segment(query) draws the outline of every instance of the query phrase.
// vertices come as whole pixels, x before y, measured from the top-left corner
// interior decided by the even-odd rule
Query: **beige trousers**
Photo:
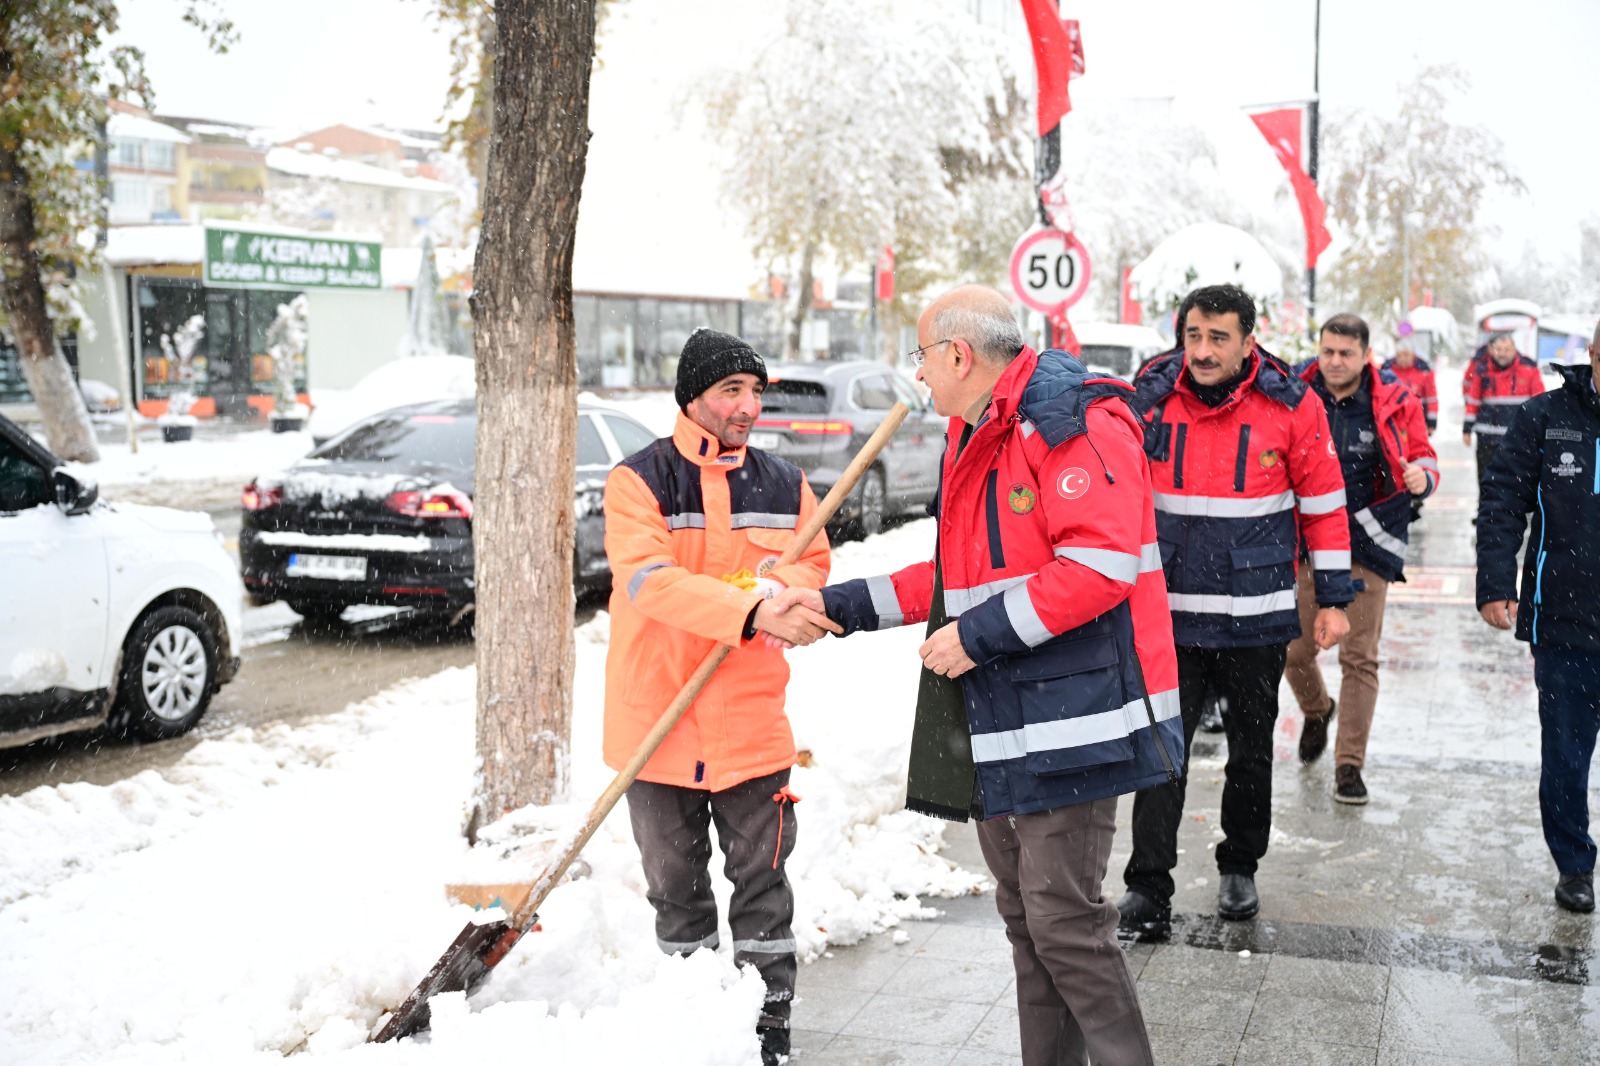
[[[1379,687],[1378,658],[1388,582],[1360,563],[1352,563],[1352,579],[1365,582],[1365,588],[1348,607],[1349,633],[1337,648],[1342,672],[1338,710],[1335,764],[1363,767]],[[1289,645],[1285,674],[1302,712],[1308,718],[1323,718],[1330,712],[1330,698],[1316,659],[1318,651],[1313,636],[1314,619],[1317,611],[1311,566],[1302,564],[1299,577],[1298,599],[1302,636]]]

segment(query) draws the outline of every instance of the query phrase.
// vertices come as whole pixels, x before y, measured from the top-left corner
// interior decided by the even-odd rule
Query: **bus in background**
[[[1511,298],[1490,301],[1477,305],[1474,311],[1474,323],[1476,327],[1476,337],[1473,347],[1474,354],[1485,347],[1492,336],[1499,333],[1510,333],[1519,354],[1538,360],[1539,349],[1539,320],[1541,312],[1539,305],[1527,300]]]
[[[1398,331],[1402,342],[1408,343],[1417,356],[1428,363],[1436,370],[1445,362],[1459,363],[1461,355],[1461,331],[1458,322],[1447,308],[1420,305],[1410,310],[1405,321],[1400,324]]]

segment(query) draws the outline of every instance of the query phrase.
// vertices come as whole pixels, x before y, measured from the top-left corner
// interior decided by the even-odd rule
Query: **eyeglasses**
[[[907,356],[910,360],[914,368],[920,369],[924,364],[925,358],[924,353],[930,349],[935,348],[943,344],[950,343],[954,338],[947,338],[947,339],[932,343],[912,351]]]

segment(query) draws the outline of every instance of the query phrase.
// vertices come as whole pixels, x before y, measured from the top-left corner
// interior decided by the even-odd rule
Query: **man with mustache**
[[[1348,627],[1344,607],[1354,599],[1343,477],[1321,400],[1279,361],[1256,346],[1254,301],[1236,285],[1195,289],[1181,303],[1176,322],[1184,348],[1150,364],[1137,379],[1133,407],[1145,425],[1144,447],[1151,463],[1156,521],[1177,650],[1180,701],[1187,754],[1208,688],[1224,700],[1228,748],[1221,819],[1224,836],[1214,851],[1219,873],[1218,913],[1227,920],[1249,920],[1260,910],[1254,875],[1268,847],[1271,824],[1272,740],[1288,643],[1301,634],[1296,602],[1297,562],[1302,535],[1309,549],[1315,604],[1312,635],[1320,649],[1340,642]],[[1128,890],[1117,903],[1124,931],[1157,939],[1168,936],[1186,775],[1171,786],[1161,784],[1137,794],[1133,815],[1133,848],[1123,876]]]
[[[767,985],[766,1002],[758,1026],[764,1064],[773,1064],[790,1051],[789,1024],[797,967],[791,923],[795,901],[783,866],[795,843],[794,795],[787,786],[797,752],[783,705],[789,671],[781,649],[810,643],[840,626],[801,606],[777,614],[770,597],[786,587],[817,589],[829,573],[829,546],[821,532],[795,564],[774,565],[818,506],[801,470],[786,461],[745,446],[768,379],[764,361],[743,339],[705,328],[688,339],[678,364],[676,394],[681,413],[673,433],[624,460],[609,477],[605,494],[606,548],[614,580],[606,677],[604,757],[611,768],[621,769],[707,653],[719,642],[734,649],[647,763],[626,796],[655,915],[658,946],[667,954],[718,947],[718,915],[709,870],[713,821],[733,891],[728,914],[737,962],[756,967]]]

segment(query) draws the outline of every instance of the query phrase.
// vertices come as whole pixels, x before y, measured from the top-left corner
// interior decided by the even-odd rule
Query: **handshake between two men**
[[[828,633],[843,635],[843,628],[827,617],[823,596],[819,590],[797,587],[784,589],[757,607],[754,624],[769,646],[785,649],[809,645]],[[920,646],[919,655],[925,667],[933,673],[954,679],[977,665],[967,654],[961,642],[957,622],[952,621],[939,629]]]

